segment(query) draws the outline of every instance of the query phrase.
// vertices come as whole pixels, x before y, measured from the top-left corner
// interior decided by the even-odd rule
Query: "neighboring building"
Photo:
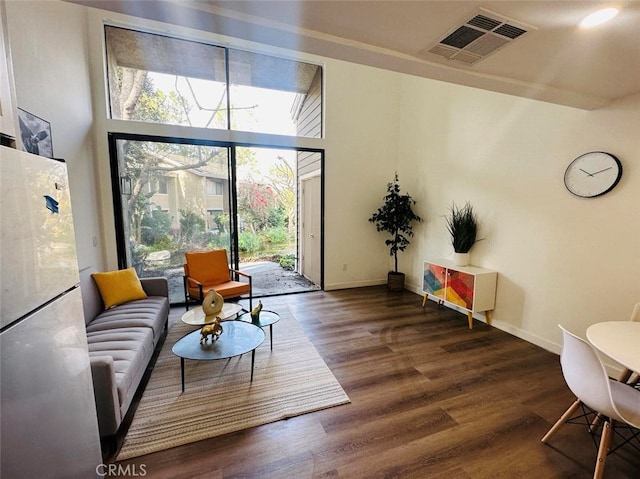
[[[211,164],[201,168],[169,170],[164,176],[157,176],[148,182],[149,192],[155,192],[150,199],[150,203],[154,209],[159,209],[167,213],[172,221],[171,227],[176,229],[180,228],[180,211],[184,210],[196,212],[205,220],[207,232],[217,230],[216,217],[222,214],[229,214],[229,189],[228,174],[213,161]],[[179,167],[187,163],[163,157],[162,162],[168,169]]]

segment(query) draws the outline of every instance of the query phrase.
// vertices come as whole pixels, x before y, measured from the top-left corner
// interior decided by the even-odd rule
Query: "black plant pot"
[[[390,271],[388,274],[388,290],[391,292],[400,292],[404,290],[405,274],[400,272],[396,272]]]

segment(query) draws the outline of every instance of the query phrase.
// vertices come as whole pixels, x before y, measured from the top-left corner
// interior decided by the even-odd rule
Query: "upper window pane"
[[[105,26],[110,109],[111,118],[206,128],[228,129],[284,135],[320,138],[322,134],[322,69],[317,65],[163,36],[110,26]],[[228,79],[225,58],[228,54]]]
[[[320,137],[321,118],[319,104],[320,67],[316,65],[238,50],[228,49],[229,67],[231,129],[238,130],[296,136],[305,136]],[[316,119],[317,128],[313,130],[301,131],[301,113],[308,111],[303,106],[318,100],[318,107]],[[318,98],[309,95],[314,93]]]
[[[199,127],[227,129],[226,72],[223,48],[164,36],[105,26],[107,53],[107,60],[111,118]]]

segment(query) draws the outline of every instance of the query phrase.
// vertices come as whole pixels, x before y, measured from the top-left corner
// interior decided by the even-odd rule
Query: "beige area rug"
[[[269,348],[269,329],[265,327],[266,339],[256,350],[253,382],[250,381],[251,353],[228,360],[206,361],[185,361],[185,392],[181,394],[180,359],[170,351],[175,342],[194,328],[179,321],[171,327],[118,456],[117,461],[147,454],[330,407],[350,402],[347,395],[288,310],[280,310],[280,321],[273,326],[274,338],[273,352]]]

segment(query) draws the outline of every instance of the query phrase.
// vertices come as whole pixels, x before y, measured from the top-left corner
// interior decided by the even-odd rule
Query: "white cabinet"
[[[485,312],[487,323],[490,324],[490,311],[494,310],[497,278],[497,272],[473,266],[457,266],[453,263],[445,260],[425,261],[423,275],[423,308],[429,295],[436,297],[439,302],[455,305],[467,311],[469,328],[473,327],[473,312]]]

